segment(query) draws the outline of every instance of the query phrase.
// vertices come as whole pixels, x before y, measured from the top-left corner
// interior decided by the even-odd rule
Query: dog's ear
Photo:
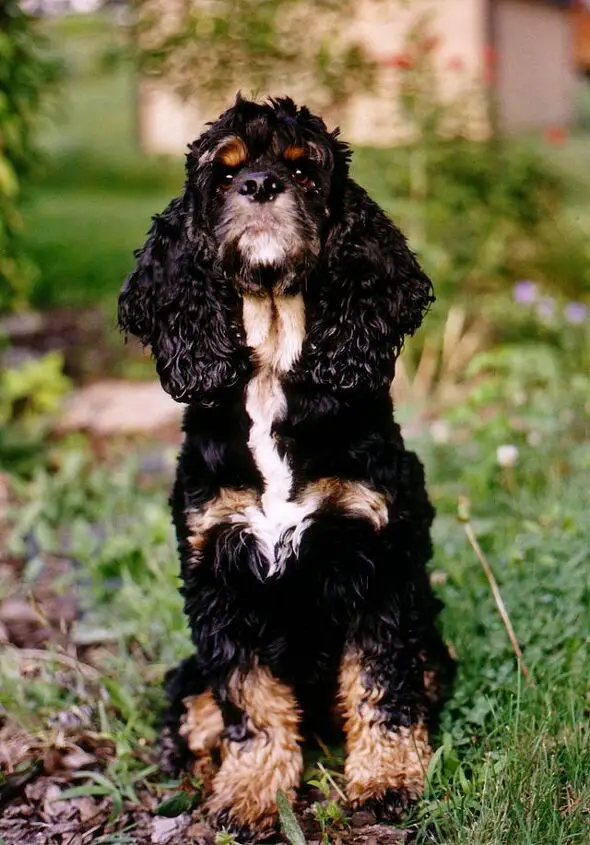
[[[145,346],[151,347],[163,387],[175,400],[209,402],[217,389],[234,385],[248,365],[247,355],[236,319],[237,296],[227,281],[214,268],[214,253],[207,236],[198,225],[198,211],[186,194],[171,202],[164,212],[154,218],[146,244],[136,254],[136,267],[125,282],[119,298],[118,313],[119,326],[124,332],[136,335]]]
[[[326,237],[322,261],[314,283],[310,285],[307,317],[309,329],[301,361],[301,372],[307,372],[316,384],[344,389],[355,388],[372,390],[390,384],[394,374],[395,363],[406,337],[417,330],[429,306],[434,300],[432,285],[409,248],[403,235],[359,186],[347,178],[337,213]]]

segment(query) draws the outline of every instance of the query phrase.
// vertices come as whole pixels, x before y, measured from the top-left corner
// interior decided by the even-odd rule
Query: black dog
[[[349,148],[316,116],[285,98],[258,104],[239,98],[189,149],[185,191],[158,217],[119,298],[119,325],[152,348],[164,389],[186,405],[184,438],[172,503],[182,565],[185,605],[197,653],[169,679],[171,731],[198,758],[216,753],[219,763],[208,804],[214,822],[259,835],[275,824],[277,789],[292,797],[302,775],[301,739],[339,721],[345,735],[347,791],[351,804],[396,816],[421,794],[431,752],[428,736],[432,715],[449,685],[453,666],[434,624],[440,606],[431,591],[425,566],[431,554],[429,530],[433,516],[419,459],[406,450],[393,416],[390,386],[404,337],[414,333],[433,299],[432,288],[399,231],[348,174]]]

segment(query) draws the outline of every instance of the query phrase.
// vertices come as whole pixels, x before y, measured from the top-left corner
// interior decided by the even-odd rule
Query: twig
[[[340,787],[336,783],[334,778],[330,772],[326,769],[322,763],[318,761],[317,767],[322,773],[326,778],[338,795],[343,802],[347,802],[346,796]]]
[[[58,652],[45,651],[40,649],[25,648],[23,649],[11,646],[3,646],[20,660],[44,661],[49,662],[54,661],[74,670],[78,671],[89,680],[96,682],[100,680],[101,675],[96,669],[88,664],[82,662],[71,656]]]
[[[517,660],[518,667],[528,685],[534,689],[536,685],[524,661],[521,649],[493,572],[478,541],[470,520],[469,511],[469,501],[463,497],[459,498],[458,517],[463,526],[466,535],[483,569],[490,586],[497,608],[507,633]]]

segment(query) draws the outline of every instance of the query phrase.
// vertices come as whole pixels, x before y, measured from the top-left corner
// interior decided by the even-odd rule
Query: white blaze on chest
[[[292,366],[300,355],[305,332],[305,315],[302,294],[291,296],[259,297],[243,296],[243,320],[248,344],[253,350],[257,368],[246,389],[246,409],[251,421],[248,445],[265,484],[260,509],[252,508],[248,515],[250,523],[269,561],[269,574],[282,566],[282,555],[290,550],[276,547],[283,532],[300,524],[310,510],[290,500],[292,476],[287,457],[281,457],[272,434],[273,424],[283,419],[286,411],[286,401],[280,379]]]
[[[246,389],[246,410],[251,421],[248,442],[248,446],[264,482],[262,495],[254,488],[221,488],[216,496],[199,509],[186,511],[190,531],[189,542],[193,550],[193,564],[199,564],[211,529],[219,525],[233,525],[255,536],[259,550],[267,562],[267,576],[282,572],[291,556],[299,553],[301,540],[319,508],[326,505],[357,518],[366,519],[378,532],[387,524],[390,499],[367,483],[333,477],[319,478],[299,490],[296,501],[292,495],[293,479],[288,457],[281,457],[272,434],[273,425],[285,418],[287,406],[280,378],[289,371],[300,355],[305,333],[305,316],[302,295],[288,296],[243,297],[243,319],[247,342],[251,350],[256,369]]]

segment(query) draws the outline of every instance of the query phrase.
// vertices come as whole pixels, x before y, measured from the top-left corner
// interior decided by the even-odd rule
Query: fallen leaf
[[[175,836],[182,834],[182,842],[185,839],[184,832],[190,823],[191,819],[188,814],[184,814],[175,818],[156,817],[152,819],[151,831],[152,841],[153,845],[166,845],[173,840]]]
[[[38,624],[39,620],[38,614],[28,601],[17,597],[11,597],[3,600],[0,604],[0,620],[10,627],[10,623],[17,623],[21,625],[28,623],[33,624]]]
[[[46,789],[45,795],[43,803],[42,814],[53,820],[59,817],[65,817],[62,821],[69,820],[73,813],[74,809],[69,802],[59,800],[61,795],[62,791],[58,785],[54,783],[49,783]]]
[[[170,841],[177,831],[177,822],[176,818],[155,817],[152,821],[152,842],[155,845],[165,845]]]
[[[84,796],[72,800],[72,801],[78,813],[82,824],[87,822],[101,812],[101,806],[93,798]]]
[[[194,843],[194,845],[213,845],[215,838],[215,833],[209,825],[204,823],[194,823],[187,829],[186,834],[187,842]]]
[[[78,749],[78,750],[70,752],[64,755],[61,761],[63,768],[70,770],[76,770],[86,768],[93,765],[97,762],[97,757],[82,750]]]

